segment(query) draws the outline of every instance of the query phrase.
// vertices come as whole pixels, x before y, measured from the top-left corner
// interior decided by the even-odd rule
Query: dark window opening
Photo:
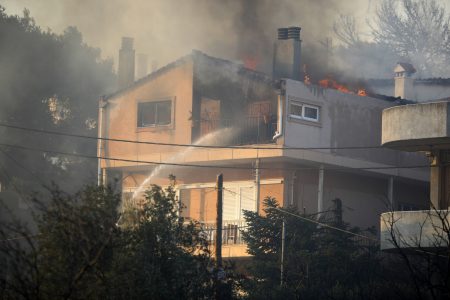
[[[163,126],[171,124],[171,102],[169,99],[168,101],[150,102],[144,102],[138,104],[138,119],[137,126],[140,127]]]

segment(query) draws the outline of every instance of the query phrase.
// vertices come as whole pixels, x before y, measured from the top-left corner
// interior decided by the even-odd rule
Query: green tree
[[[297,213],[294,208],[280,210],[279,206],[275,199],[269,197],[264,200],[265,209],[262,216],[254,212],[245,212],[245,217],[248,224],[248,230],[243,233],[244,239],[248,244],[248,250],[254,257],[249,270],[250,276],[244,283],[244,288],[248,293],[248,299],[379,299],[385,297],[393,296],[393,289],[386,289],[388,282],[383,279],[385,269],[376,243],[363,243],[356,239],[350,232],[357,233],[361,231],[356,228],[351,228],[337,218],[322,221],[344,231],[332,229],[326,226],[318,226],[315,222],[318,216],[304,216],[296,217]],[[282,225],[284,219],[285,225],[284,279],[282,286],[280,282],[281,244]],[[309,222],[304,217],[314,222]]]
[[[51,199],[44,201],[36,197],[34,201],[41,212],[35,214],[35,220],[38,225],[38,232],[31,232],[20,221],[2,222],[0,229],[0,290],[4,299],[207,299],[213,297],[213,287],[211,262],[206,240],[199,225],[193,222],[188,222],[179,216],[180,209],[173,185],[164,190],[155,185],[146,194],[146,201],[140,209],[119,214],[118,209],[121,197],[110,188],[98,187],[87,187],[71,196],[56,188],[51,188]]]
[[[45,31],[37,26],[26,9],[22,17],[6,15],[4,7],[0,7],[0,122],[19,126],[87,135],[95,137],[97,133],[96,127],[98,100],[101,95],[113,91],[115,80],[111,60],[105,60],[101,58],[99,49],[92,48],[84,43],[80,32],[74,27],[69,27],[61,35]],[[0,180],[6,188],[13,190],[12,185],[17,185],[19,190],[27,192],[40,189],[42,184],[34,179],[38,177],[48,185],[53,180],[64,190],[74,192],[95,176],[95,164],[86,159],[67,157],[50,152],[46,153],[2,147],[0,155]],[[33,133],[8,128],[0,127],[1,143],[13,144],[56,151],[96,155],[96,140],[77,139],[66,137]]]
[[[146,194],[146,199],[141,210],[128,211],[124,216],[125,226],[116,240],[117,244],[113,259],[114,263],[109,274],[110,282],[109,299],[207,299],[212,297],[212,287],[211,264],[207,241],[203,235],[199,224],[191,221],[187,222],[179,216],[180,206],[176,200],[174,187],[170,186],[165,190],[158,186],[154,185]]]

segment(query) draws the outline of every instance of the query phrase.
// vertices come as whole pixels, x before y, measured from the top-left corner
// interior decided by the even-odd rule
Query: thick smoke
[[[121,36],[131,36],[135,38],[135,47],[138,52],[149,54],[149,62],[155,61],[161,66],[189,52],[193,49],[198,49],[212,55],[238,61],[250,60],[250,64],[263,71],[270,72],[274,40],[277,28],[293,25],[301,26],[304,44],[318,44],[332,35],[332,24],[338,15],[354,13],[364,15],[371,4],[371,0],[355,1],[329,0],[266,0],[224,1],[190,0],[179,1],[157,0],[152,1],[140,0],[129,1],[115,0],[92,0],[88,1],[68,0],[64,1],[52,0],[43,1],[7,0],[4,4],[9,12],[19,13],[25,7],[30,8],[31,14],[42,27],[49,27],[57,33],[70,25],[78,26],[88,44],[101,48],[104,56],[114,57],[116,61]]]

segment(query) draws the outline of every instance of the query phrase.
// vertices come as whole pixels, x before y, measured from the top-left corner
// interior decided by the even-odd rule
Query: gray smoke
[[[43,28],[49,27],[54,31],[59,32],[69,25],[77,26],[88,44],[101,48],[104,56],[116,58],[121,36],[131,36],[135,38],[135,47],[138,52],[149,54],[149,61],[157,61],[160,66],[188,53],[193,49],[198,49],[212,55],[236,61],[243,61],[248,58],[256,61],[257,68],[266,72],[270,71],[273,47],[273,41],[276,37],[276,28],[297,25],[302,26],[302,39],[309,44],[319,43],[332,35],[332,24],[338,15],[354,13],[365,16],[371,0],[353,1],[331,0],[250,0],[240,1],[236,0],[226,1],[190,0],[177,1],[171,0],[136,0],[132,1],[114,0],[92,0],[88,1],[70,0],[61,1],[57,0],[38,1],[20,0],[4,0],[8,12],[19,13],[25,7],[29,8],[32,15]]]

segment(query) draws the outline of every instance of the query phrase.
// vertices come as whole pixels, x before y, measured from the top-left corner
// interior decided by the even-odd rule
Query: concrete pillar
[[[392,176],[389,177],[388,186],[388,198],[390,206],[390,208],[392,211],[396,210],[394,199],[394,177]]]
[[[437,209],[448,209],[450,202],[450,168],[448,165],[450,162],[450,150],[442,150],[433,152],[431,157],[430,184],[430,196],[431,206]]]

